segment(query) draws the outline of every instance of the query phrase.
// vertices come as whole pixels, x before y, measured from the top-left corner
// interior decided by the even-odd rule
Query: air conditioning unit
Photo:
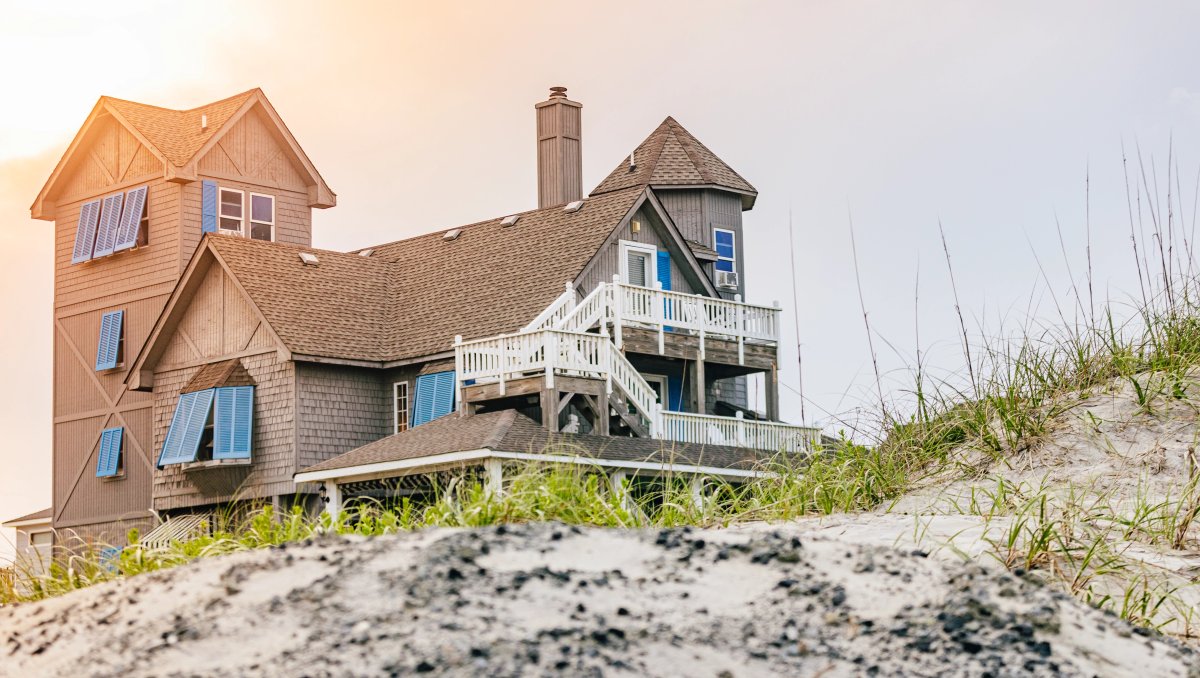
[[[721,288],[732,289],[736,289],[740,286],[737,271],[732,271],[716,270],[716,286]]]

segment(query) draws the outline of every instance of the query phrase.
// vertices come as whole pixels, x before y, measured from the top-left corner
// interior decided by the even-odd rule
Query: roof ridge
[[[121,102],[172,113],[190,113],[205,108],[230,101],[240,97],[244,97],[262,89],[257,87],[251,89],[220,99],[186,109],[180,109],[170,108],[153,104],[149,104],[129,99],[125,99],[109,95],[102,95],[101,99],[109,101]]]
[[[713,182],[711,173],[704,165],[703,161],[699,157],[692,143],[695,139],[676,121],[672,117],[668,116],[669,126],[669,133],[676,141],[684,151],[693,167],[703,180],[709,183]],[[683,132],[683,135],[678,134],[679,130]]]

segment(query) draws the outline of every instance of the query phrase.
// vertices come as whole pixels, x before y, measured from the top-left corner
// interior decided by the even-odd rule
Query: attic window
[[[364,257],[369,257],[373,255],[375,249],[369,248],[368,249],[360,250],[358,253],[359,256]]]
[[[511,215],[504,218],[501,222],[501,227],[509,227],[515,225],[519,219],[521,215]]]
[[[447,242],[456,240],[461,234],[462,230],[461,228],[455,228],[448,231],[443,234],[443,240]]]
[[[308,252],[302,252],[298,254],[300,258],[305,265],[315,266],[319,264],[319,259],[315,254]]]
[[[577,212],[582,208],[584,204],[584,200],[578,200],[569,203],[564,207],[564,211],[568,213],[572,213]]]

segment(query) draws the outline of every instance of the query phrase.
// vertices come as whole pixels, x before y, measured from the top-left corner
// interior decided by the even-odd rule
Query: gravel
[[[606,530],[543,524],[475,530],[436,530],[372,539],[329,537],[302,544],[199,561],[177,569],[105,584],[52,600],[0,609],[0,676],[264,676],[431,675],[711,676],[724,678],[767,675],[876,676],[985,676],[1072,675],[1200,676],[1194,650],[1000,569],[929,558],[923,553],[801,535],[798,531]]]

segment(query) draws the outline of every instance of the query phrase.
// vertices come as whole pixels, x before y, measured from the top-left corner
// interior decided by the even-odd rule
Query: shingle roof
[[[219,387],[246,386],[253,386],[257,384],[243,365],[240,359],[236,358],[215,363],[206,364],[199,369],[180,391],[181,394],[196,392]]]
[[[367,256],[217,235],[208,236],[209,242],[289,349],[301,355],[385,362],[451,351],[455,334],[471,339],[519,330],[562,293],[564,283],[575,279],[644,192],[636,187],[588,199],[581,210],[569,214],[560,206],[525,212],[512,227],[502,227],[499,218],[462,227],[459,237],[448,242],[441,231],[378,246]],[[314,266],[303,264],[299,251],[315,252],[320,262]]]
[[[561,454],[585,456],[614,461],[669,463],[749,470],[770,460],[767,453],[724,446],[701,446],[654,439],[551,433],[537,423],[512,409],[470,416],[453,414],[379,440],[305,469],[301,472],[325,471],[467,451],[486,449],[499,452]]]
[[[187,110],[173,110],[110,97],[103,97],[104,101],[141,134],[172,164],[179,167],[186,165],[195,155],[223,126],[257,90],[250,90],[225,99]],[[207,116],[207,127],[202,128],[202,116]]]
[[[757,196],[755,188],[671,117],[667,117],[633,152],[635,165],[631,168],[628,157],[610,173],[590,194],[594,196],[635,186],[665,186],[714,185]]]
[[[53,508],[49,508],[12,519],[1,524],[8,525],[12,523],[16,523],[30,521],[35,521],[50,520],[53,516]]]

